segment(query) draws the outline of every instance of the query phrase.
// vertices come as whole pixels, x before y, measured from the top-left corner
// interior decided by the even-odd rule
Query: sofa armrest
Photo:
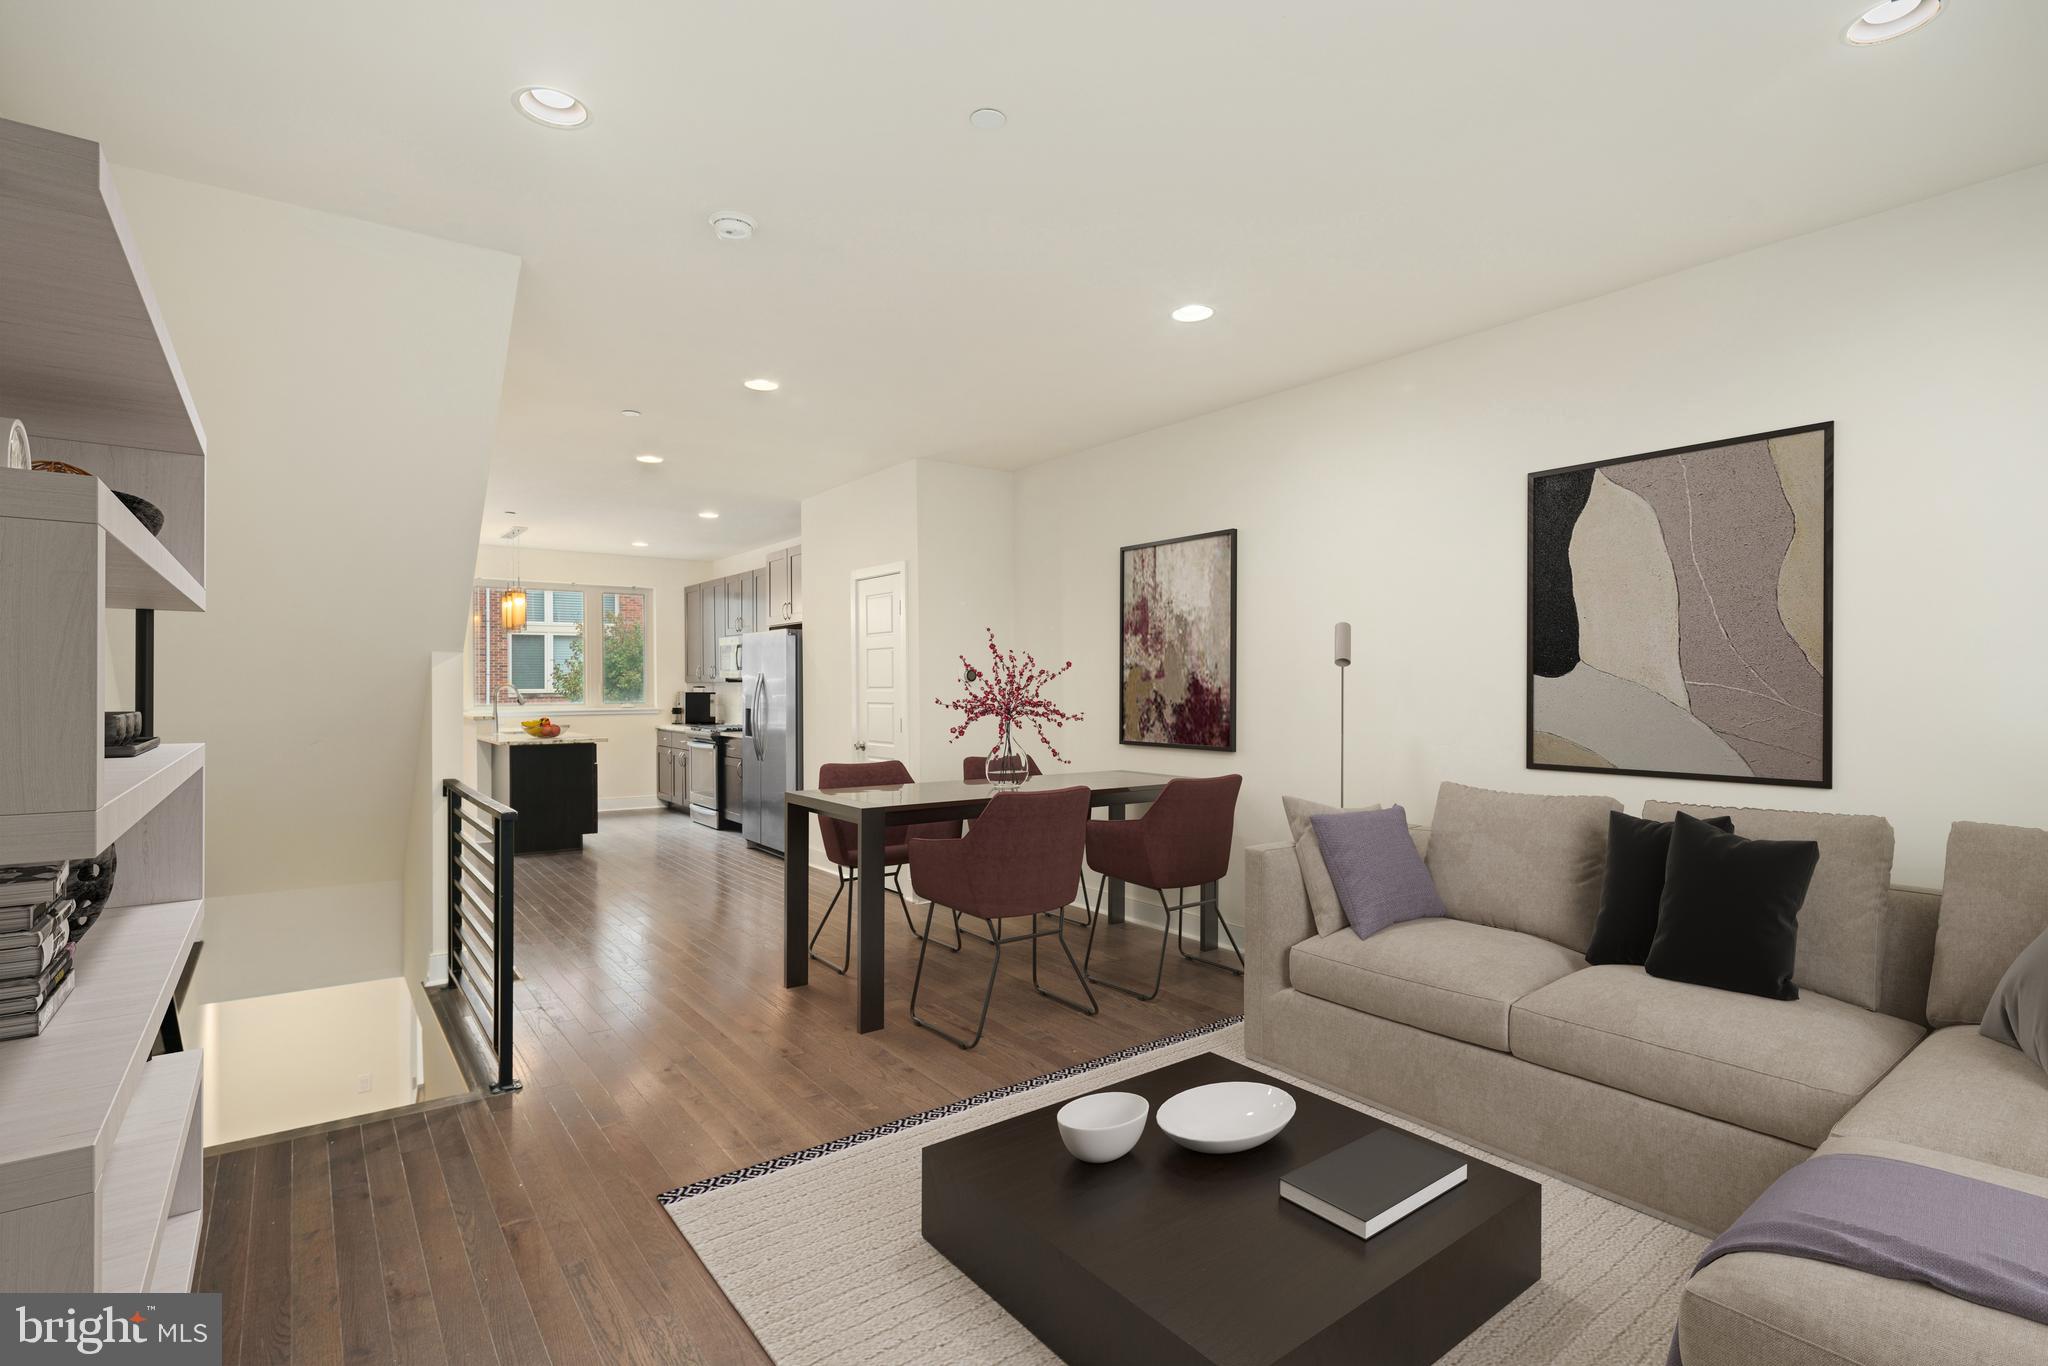
[[[1248,881],[1246,891],[1247,932],[1245,950],[1244,1012],[1246,1017],[1248,1046],[1253,1046],[1262,1025],[1262,1012],[1273,996],[1288,986],[1288,955],[1294,946],[1315,936],[1316,931],[1294,846],[1290,841],[1247,847]]]

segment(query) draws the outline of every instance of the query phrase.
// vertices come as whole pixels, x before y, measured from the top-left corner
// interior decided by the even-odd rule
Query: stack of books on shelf
[[[62,895],[69,865],[63,862],[0,868],[0,1041],[42,1034],[74,987],[70,941],[73,902]]]

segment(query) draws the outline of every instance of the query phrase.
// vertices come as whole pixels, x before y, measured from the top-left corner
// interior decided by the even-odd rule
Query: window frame
[[[516,586],[525,589],[531,610],[539,593],[576,592],[584,597],[583,621],[540,620],[530,612],[527,626],[516,632],[504,632],[494,624],[488,629],[478,613],[472,610],[465,642],[467,699],[466,716],[489,716],[493,710],[490,697],[476,698],[486,690],[478,669],[480,650],[479,632],[504,636],[507,642],[505,677],[492,679],[500,684],[510,681],[510,639],[516,635],[580,636],[585,660],[584,698],[575,702],[562,701],[517,703],[508,696],[498,705],[499,714],[521,717],[561,714],[598,713],[618,715],[656,712],[659,689],[656,671],[655,589],[644,586],[520,580],[498,577],[474,577],[471,589],[472,604],[483,590],[495,595]],[[639,701],[608,703],[603,700],[604,601],[607,596],[637,595],[642,601],[643,696]],[[552,671],[552,646],[547,657]]]

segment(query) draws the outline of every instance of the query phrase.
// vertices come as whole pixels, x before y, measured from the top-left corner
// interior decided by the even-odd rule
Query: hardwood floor
[[[659,1191],[1239,1012],[1240,979],[1168,960],[1164,993],[1148,1005],[1098,987],[1101,1014],[1085,1018],[1033,993],[1027,952],[1007,952],[985,1039],[970,1053],[910,1024],[906,1008],[917,945],[889,897],[889,1026],[878,1034],[855,1034],[853,981],[815,965],[808,990],[780,987],[781,862],[669,812],[609,814],[584,851],[524,856],[518,866],[518,1072],[526,1090],[207,1157],[207,1217],[196,1287],[223,1294],[224,1361],[309,1363],[762,1362],[760,1348],[654,1198]],[[970,944],[960,955],[932,951],[923,1000],[970,1030],[991,950]],[[1149,981],[1157,931],[1133,924],[1098,934],[1096,971]],[[814,877],[814,924],[832,890],[830,876]],[[1071,990],[1056,952],[1045,980]]]

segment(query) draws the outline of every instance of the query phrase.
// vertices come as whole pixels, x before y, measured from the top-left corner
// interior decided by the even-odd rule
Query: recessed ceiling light
[[[968,118],[970,123],[974,128],[989,130],[1001,128],[1007,123],[1007,115],[1001,110],[990,107],[984,107],[973,110]]]
[[[664,457],[658,454],[644,453],[634,456],[637,462],[649,465],[657,465],[663,463]]]
[[[641,410],[630,408],[625,408],[620,411],[620,415],[627,418],[637,418],[642,416]]]
[[[630,542],[631,548],[647,548],[650,543],[640,540]]]
[[[574,129],[585,125],[591,117],[590,110],[574,97],[558,89],[536,86],[517,90],[513,97],[515,105],[524,116],[546,126],[559,129]]]
[[[708,520],[714,520],[719,518],[720,514],[714,510],[704,510],[697,513],[700,518]]]
[[[1944,0],[1884,0],[1865,11],[1846,31],[1845,39],[1853,45],[1871,45],[1904,35],[1925,25],[1940,14]]]
[[[779,381],[768,378],[751,378],[744,381],[744,388],[758,392],[771,392],[780,388]]]
[[[1176,308],[1171,312],[1172,319],[1179,322],[1190,323],[1203,321],[1212,317],[1215,311],[1212,307],[1197,303],[1189,303]]]

